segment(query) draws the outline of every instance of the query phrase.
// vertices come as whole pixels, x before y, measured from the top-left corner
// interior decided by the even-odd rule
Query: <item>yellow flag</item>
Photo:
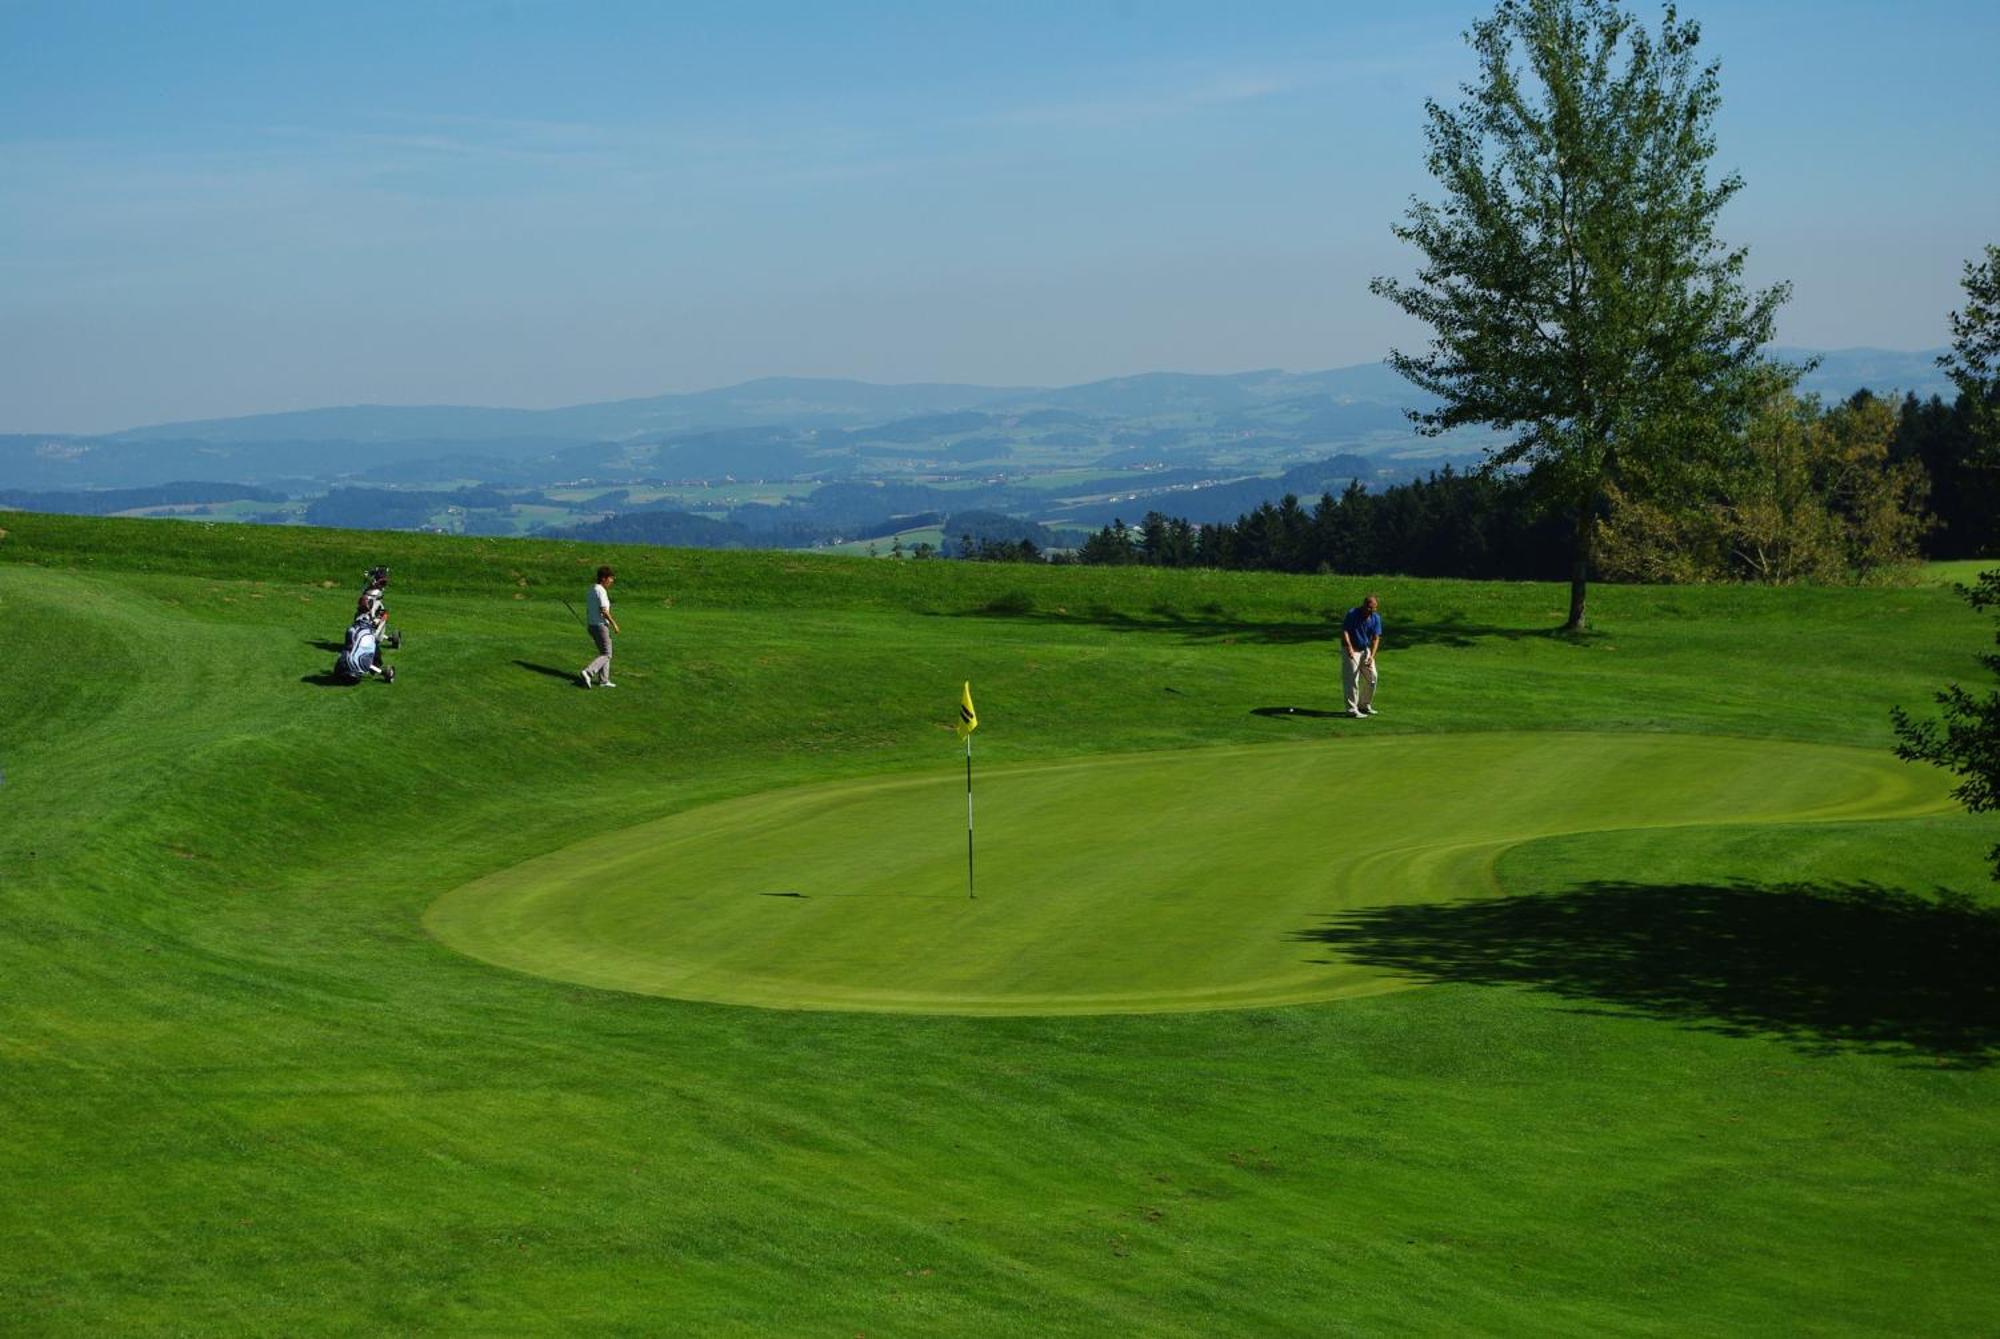
[[[970,690],[969,682],[965,682],[956,733],[961,737],[965,737],[978,727],[978,720]]]

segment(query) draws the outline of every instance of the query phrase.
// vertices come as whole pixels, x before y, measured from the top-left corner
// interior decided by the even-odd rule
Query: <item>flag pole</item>
[[[972,788],[972,741],[969,731],[966,736],[967,799],[968,900],[974,899],[973,795]]]
[[[967,844],[967,891],[969,900],[975,899],[974,870],[972,733],[977,727],[978,721],[971,695],[969,681],[963,687],[959,713],[958,732],[965,741],[966,756]]]

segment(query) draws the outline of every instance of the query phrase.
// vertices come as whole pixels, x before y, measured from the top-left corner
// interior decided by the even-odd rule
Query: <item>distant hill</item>
[[[1151,373],[1115,378],[1060,389],[1017,392],[996,402],[998,406],[1070,410],[1103,416],[1157,417],[1183,413],[1222,413],[1287,400],[1328,397],[1336,402],[1413,403],[1428,398],[1385,364],[1375,363],[1310,373],[1289,373],[1271,369],[1233,374]]]
[[[391,444],[264,442],[218,443],[196,439],[145,441],[54,435],[0,436],[0,487],[40,490],[152,487],[186,479],[209,479],[283,487],[438,457],[442,449],[430,443]]]
[[[180,479],[216,479],[309,495],[341,483],[441,484],[471,482],[536,487],[578,480],[826,479],[927,471],[1004,460],[1013,469],[1095,464],[1206,467],[1223,460],[1243,473],[1264,473],[1337,452],[1409,454],[1417,444],[1404,412],[1427,398],[1384,364],[1370,363],[1301,374],[1270,369],[1226,374],[1155,372],[1054,388],[935,384],[881,385],[842,379],[767,378],[712,390],[537,410],[452,406],[348,406],[140,427],[105,436],[0,435],[0,487],[40,491],[153,487]],[[1931,352],[1858,348],[1823,352],[1803,388],[1832,400],[1859,389],[1951,395]],[[1473,455],[1484,440],[1470,435],[1423,445],[1423,454]],[[1777,348],[1778,355],[1803,360],[1811,351]]]
[[[673,510],[649,510],[616,515],[597,522],[544,532],[553,537],[580,539],[599,543],[636,544],[708,548],[754,548],[757,543],[751,532],[741,525]]]
[[[199,505],[235,501],[284,502],[284,494],[251,486],[226,483],[177,481],[145,488],[74,491],[34,491],[0,488],[0,507],[59,514],[111,515],[124,511],[159,507]]]
[[[1029,388],[951,384],[882,385],[843,379],[765,378],[719,389],[537,410],[438,405],[416,406],[359,405],[140,426],[95,439],[119,443],[201,441],[216,444],[334,443],[519,444],[528,447],[610,441],[689,430],[760,426],[878,429],[902,421],[935,418],[947,424],[974,411],[1023,416],[1028,427],[1074,425],[1095,417],[1152,417],[1240,410],[1290,399],[1327,396],[1338,402],[1402,403],[1421,395],[1382,363],[1309,373],[1269,370],[1232,374],[1147,373],[1062,388]]]
[[[535,448],[699,429],[762,426],[868,428],[873,440],[890,440],[880,429],[903,420],[917,421],[896,437],[913,440],[919,426],[943,426],[973,412],[1034,416],[1027,426],[1074,424],[1088,417],[1161,418],[1183,413],[1220,414],[1298,400],[1385,406],[1409,405],[1426,398],[1384,363],[1368,363],[1299,374],[1272,369],[1224,374],[1154,372],[1050,389],[951,384],[880,385],[847,379],[764,378],[724,388],[538,410],[459,406],[349,406],[141,426],[100,437],[109,442],[199,441],[214,444],[349,442],[358,444],[512,442]],[[1934,363],[1940,350],[1902,351],[1866,347],[1821,351],[1784,347],[1772,352],[1796,360],[1817,356],[1821,361],[1804,386],[1825,395],[1844,395],[1862,387],[1945,394],[1951,388]]]
[[[1351,481],[1379,481],[1375,463],[1363,457],[1339,455],[1299,465],[1274,478],[1260,477],[1136,492],[1108,500],[1080,502],[1042,514],[1043,521],[1097,527],[1118,519],[1136,523],[1152,510],[1199,524],[1231,521],[1265,501],[1277,501],[1289,492],[1311,503],[1323,492],[1338,492]]]
[[[845,426],[960,410],[1021,392],[1012,388],[937,384],[881,385],[840,379],[766,378],[719,389],[540,410],[500,409],[459,406],[350,406],[146,426],[106,435],[114,441],[197,439],[220,443],[261,442],[528,442],[614,440],[683,429],[752,426]]]

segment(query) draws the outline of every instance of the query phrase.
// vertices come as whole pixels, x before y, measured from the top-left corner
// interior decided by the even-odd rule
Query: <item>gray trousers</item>
[[[608,624],[589,625],[589,631],[600,652],[599,656],[590,662],[583,671],[587,677],[607,678],[612,658],[613,643]]]

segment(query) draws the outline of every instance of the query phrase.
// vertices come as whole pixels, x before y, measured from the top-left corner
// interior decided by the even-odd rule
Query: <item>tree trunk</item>
[[[1567,632],[1582,632],[1586,627],[1586,593],[1594,530],[1595,508],[1593,498],[1580,504],[1576,517],[1571,584],[1569,616],[1563,630]]]

